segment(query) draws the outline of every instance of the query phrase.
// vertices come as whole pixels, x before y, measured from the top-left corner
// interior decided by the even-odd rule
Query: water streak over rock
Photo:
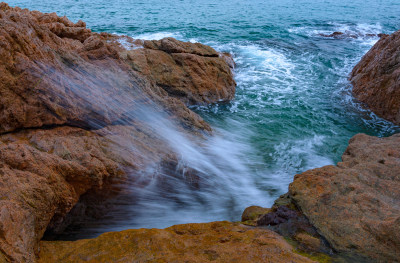
[[[0,212],[0,258],[18,262],[34,262],[39,241],[47,228],[56,229],[62,225],[66,214],[74,207],[81,195],[94,188],[101,189],[108,181],[117,179],[126,180],[127,173],[145,168],[148,164],[161,163],[177,163],[177,156],[165,140],[161,139],[160,124],[168,125],[188,136],[194,137],[211,131],[210,126],[196,114],[187,108],[182,101],[197,96],[204,98],[202,102],[215,100],[212,82],[218,77],[227,79],[218,82],[220,87],[225,84],[229,94],[218,95],[218,100],[232,98],[235,84],[228,64],[212,48],[199,44],[185,43],[172,39],[151,42],[160,56],[176,56],[179,63],[167,66],[179,72],[168,83],[186,83],[179,88],[186,92],[177,98],[160,83],[134,67],[134,60],[140,61],[140,54],[126,50],[121,43],[121,37],[105,33],[99,34],[91,32],[81,20],[74,24],[65,17],[12,7],[0,2]],[[209,83],[187,82],[187,77],[180,72],[198,72],[198,78],[210,79]],[[153,64],[148,66],[149,71],[164,62],[153,57]],[[193,73],[189,77],[195,79]]]

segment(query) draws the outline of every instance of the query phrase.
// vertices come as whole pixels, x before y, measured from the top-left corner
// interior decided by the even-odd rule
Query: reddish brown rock
[[[166,38],[159,41],[144,41],[143,48],[136,48],[127,52],[127,59],[133,68],[155,82],[172,96],[178,98],[188,105],[214,103],[233,99],[236,85],[231,71],[234,64],[230,59],[229,54],[218,54],[213,48],[197,43],[182,42],[171,38]]]
[[[0,29],[0,121],[0,133],[13,131],[17,129],[65,124],[89,128],[98,128],[120,121],[142,103],[150,100],[169,110],[189,127],[193,122],[201,129],[210,130],[209,126],[196,114],[188,112],[187,108],[168,95],[163,88],[180,89],[180,92],[168,92],[181,100],[194,101],[191,97],[204,98],[198,103],[209,102],[224,99],[233,98],[234,82],[228,65],[212,48],[197,44],[185,43],[169,39],[175,45],[160,45],[165,51],[175,51],[184,48],[193,53],[173,53],[178,62],[162,61],[163,55],[172,58],[170,53],[158,50],[162,54],[159,60],[153,56],[148,69],[155,74],[164,68],[168,69],[161,78],[169,79],[165,83],[154,78],[140,68],[132,68],[132,60],[142,64],[140,54],[132,53],[127,61],[126,50],[116,41],[119,37],[106,34],[92,33],[81,21],[75,24],[64,17],[60,18],[53,14],[43,14],[39,12],[11,8],[2,2],[0,9],[0,21],[3,26]],[[178,74],[174,74],[175,69]]]
[[[349,79],[353,85],[353,95],[379,116],[400,126],[400,30],[390,35],[382,35],[381,38],[361,60],[354,68]]]
[[[328,166],[307,171],[296,176],[289,188],[290,197],[321,235],[327,240],[334,250],[349,258],[365,262],[396,262],[400,257],[400,151],[400,135],[394,135],[388,138],[378,138],[360,134],[352,138],[347,149],[342,157],[343,161],[336,166]]]
[[[130,126],[111,126],[100,130],[95,133],[77,128],[61,127],[48,130],[29,130],[0,136],[0,247],[10,260],[20,262],[33,262],[35,258],[35,249],[47,227],[62,223],[63,218],[77,202],[82,194],[93,188],[101,188],[108,180],[119,178],[124,179],[126,169],[136,169],[143,168],[146,164],[160,162],[162,158],[168,156],[169,152],[163,142],[142,132],[137,128]]]
[[[40,255],[39,262],[127,262],[259,262],[272,262],[276,263],[299,262],[315,262],[295,253],[290,245],[280,236],[272,231],[265,229],[247,227],[236,223],[222,222],[212,222],[214,223],[177,225],[163,230],[157,229],[143,229],[106,233],[94,239],[80,240],[72,242],[58,241],[54,242],[44,241],[40,242]]]

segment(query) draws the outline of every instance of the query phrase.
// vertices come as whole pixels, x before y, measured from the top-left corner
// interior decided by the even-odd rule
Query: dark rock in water
[[[324,237],[335,251],[354,258],[363,258],[367,262],[396,262],[400,257],[400,140],[399,134],[386,138],[378,138],[360,134],[355,136],[350,140],[349,145],[342,157],[343,161],[334,166],[327,166],[307,171],[295,176],[294,182],[289,186],[289,196],[300,210],[304,214],[320,235]]]
[[[374,45],[354,68],[350,76],[350,80],[353,86],[353,93],[356,98],[363,103],[370,109],[379,116],[400,126],[400,30],[390,35],[381,35],[381,39]]]
[[[298,214],[294,211],[284,206],[280,206],[274,211],[264,215],[257,220],[257,224],[260,225],[269,225],[274,226],[288,221],[289,220],[298,216]]]
[[[331,34],[328,34],[330,35],[320,33],[319,35],[325,37],[337,37],[342,36],[345,34],[342,32],[335,32]]]
[[[370,34],[372,33],[365,34],[355,33],[347,31],[345,32],[334,32],[331,34],[326,34],[320,33],[319,35],[323,37],[339,39],[343,39],[350,38],[355,39],[367,37],[368,38],[375,37],[379,37],[384,34]]]
[[[198,44],[186,43],[171,39],[145,42],[154,46],[135,51],[124,48],[121,43],[122,37],[104,33],[94,33],[81,21],[73,23],[65,17],[12,7],[0,2],[0,218],[0,262],[3,258],[17,262],[34,262],[38,249],[38,243],[47,228],[57,230],[66,223],[65,215],[72,209],[82,195],[94,189],[100,190],[113,178],[125,179],[128,171],[136,171],[151,164],[178,160],[169,145],[159,137],[160,127],[153,119],[145,120],[148,116],[164,120],[192,138],[211,131],[209,125],[187,107],[182,101],[197,103],[213,102],[233,98],[235,85],[229,65],[213,48]],[[188,169],[184,174],[195,188],[198,184],[195,171]],[[143,69],[134,67],[140,63],[142,52],[152,62]],[[159,79],[151,77],[151,73],[158,74]],[[132,41],[133,46],[144,41]]]
[[[327,37],[340,38],[344,38],[348,35],[342,32],[334,32],[331,34],[324,34],[320,33],[319,35],[323,37]]]

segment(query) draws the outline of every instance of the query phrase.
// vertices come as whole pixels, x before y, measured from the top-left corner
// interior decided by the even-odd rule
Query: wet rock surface
[[[400,135],[396,135],[386,138],[378,138],[360,134],[355,136],[350,140],[349,145],[342,157],[343,161],[334,166],[328,166],[307,171],[296,176],[289,188],[289,196],[316,229],[320,235],[324,237],[335,251],[346,255],[350,258],[362,259],[366,262],[396,262],[400,257],[400,223]]]
[[[350,80],[353,86],[353,93],[355,97],[363,103],[370,109],[379,116],[400,126],[400,30],[390,35],[383,35],[381,38],[361,60],[354,68],[350,76]]]
[[[166,229],[143,229],[106,233],[94,239],[81,240],[73,242],[57,242],[41,241],[40,246],[40,258],[38,262],[83,262],[87,261],[98,262],[283,262],[316,262],[293,252],[293,248],[280,236],[274,232],[266,229],[246,227],[237,223],[223,222],[214,222],[212,223],[176,225]]]

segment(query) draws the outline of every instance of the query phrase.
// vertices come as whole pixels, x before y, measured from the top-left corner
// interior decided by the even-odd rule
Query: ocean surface
[[[235,0],[203,1],[187,0],[122,0],[110,1],[66,0],[62,1],[48,0],[16,0],[7,2],[11,5],[47,12],[55,12],[61,16],[66,16],[75,22],[81,18],[93,31],[123,34],[142,39],[160,39],[164,37],[173,37],[183,41],[200,42],[211,46],[219,51],[230,52],[236,61],[235,78],[238,84],[235,99],[230,103],[191,108],[211,124],[217,134],[201,152],[202,165],[213,167],[207,171],[216,183],[208,189],[193,190],[181,190],[167,194],[160,188],[144,191],[133,199],[125,198],[123,204],[113,204],[113,210],[121,212],[108,215],[108,220],[98,219],[85,228],[84,233],[74,226],[80,234],[73,237],[92,237],[104,231],[143,227],[165,227],[180,223],[222,220],[238,221],[244,208],[251,205],[271,206],[275,198],[284,193],[295,175],[309,169],[334,164],[339,161],[349,139],[358,132],[378,136],[387,136],[400,131],[397,127],[363,108],[351,95],[351,86],[347,79],[352,68],[379,38],[375,34],[393,32],[400,29],[400,0],[394,0]],[[322,36],[336,31],[356,36],[337,39]]]

